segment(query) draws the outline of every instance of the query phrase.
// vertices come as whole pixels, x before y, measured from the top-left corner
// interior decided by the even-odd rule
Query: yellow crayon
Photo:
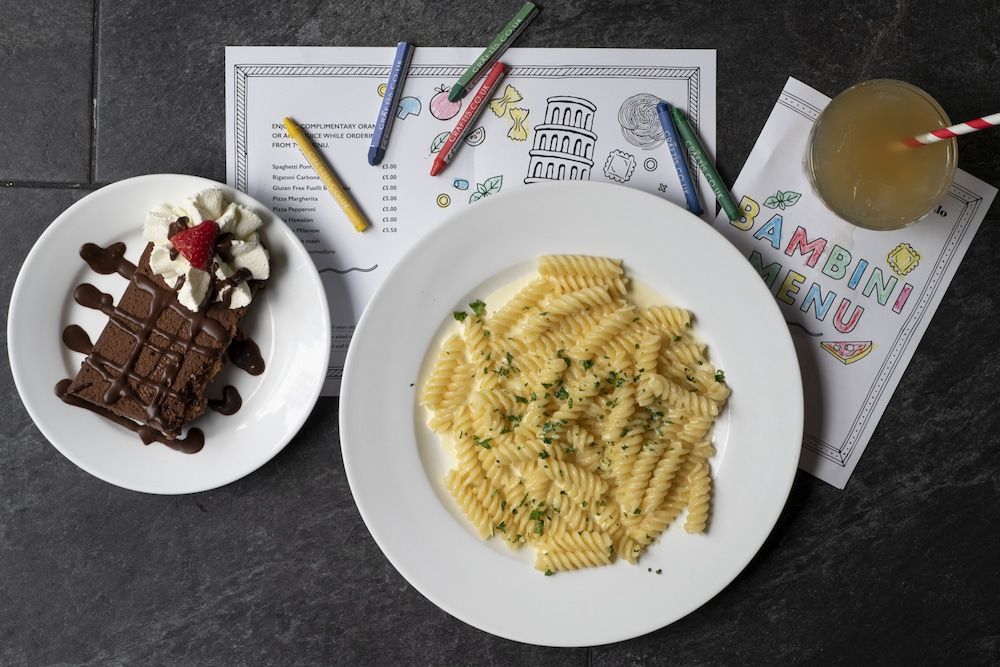
[[[285,117],[283,121],[289,136],[294,141],[337,203],[359,233],[363,231],[369,226],[367,219],[324,159],[319,153],[306,133],[296,122],[289,117]]]

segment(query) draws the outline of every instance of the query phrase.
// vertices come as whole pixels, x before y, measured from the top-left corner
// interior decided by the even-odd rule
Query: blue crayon
[[[396,117],[396,109],[403,90],[405,80],[408,72],[414,49],[413,45],[406,42],[400,42],[397,46],[395,57],[390,73],[382,103],[373,133],[372,141],[368,154],[368,163],[373,166],[380,164],[384,157],[387,148],[392,126]]]
[[[695,185],[688,168],[683,151],[683,145],[678,134],[670,113],[671,107],[667,102],[661,101],[657,106],[657,111],[664,133],[666,142],[679,178],[689,211],[696,215],[703,215],[703,209]]]

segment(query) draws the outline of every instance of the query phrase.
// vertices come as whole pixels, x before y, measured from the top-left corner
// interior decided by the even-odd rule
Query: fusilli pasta
[[[536,567],[546,573],[610,564],[617,557],[632,563],[685,511],[684,530],[692,534],[706,531],[711,507],[711,427],[731,392],[723,376],[709,361],[705,347],[694,338],[690,311],[670,306],[640,308],[628,301],[628,281],[620,261],[587,256],[547,256],[539,259],[539,276],[491,315],[480,301],[473,304],[474,313],[455,314],[462,324],[460,333],[447,338],[420,391],[420,402],[429,411],[429,426],[454,444],[455,464],[444,484],[482,539],[500,535],[513,549],[530,542],[536,550]]]

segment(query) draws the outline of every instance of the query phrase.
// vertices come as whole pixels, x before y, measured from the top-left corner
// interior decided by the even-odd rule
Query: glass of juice
[[[905,138],[949,126],[949,118],[937,102],[923,90],[904,82],[890,79],[877,79],[856,84],[834,98],[816,120],[807,146],[806,167],[813,189],[830,209],[852,224],[875,230],[889,230],[904,227],[929,213],[945,194],[953,178],[957,160],[957,150],[954,138],[917,148],[908,148],[899,143]]]

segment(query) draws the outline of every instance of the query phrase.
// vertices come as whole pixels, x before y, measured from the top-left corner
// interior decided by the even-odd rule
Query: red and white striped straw
[[[994,114],[974,119],[945,128],[940,129],[912,137],[903,140],[903,144],[909,147],[919,147],[973,132],[1000,125],[1000,113]]]

